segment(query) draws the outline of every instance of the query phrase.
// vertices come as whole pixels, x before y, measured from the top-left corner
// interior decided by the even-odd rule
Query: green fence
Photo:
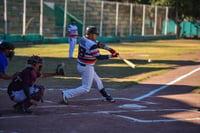
[[[75,19],[78,27],[79,36],[83,35],[87,26],[92,25],[96,26],[99,30],[101,39],[108,42],[129,40],[132,41],[150,40],[166,38],[174,38],[176,33],[174,19],[175,21],[174,9],[169,7],[164,7],[124,3],[103,1],[91,0],[31,0],[5,0],[0,2],[0,38],[8,41],[15,42],[49,43],[60,43],[67,42],[67,38],[66,34],[67,26],[71,19]]]
[[[185,21],[181,23],[181,31],[180,35],[183,37],[191,37],[195,38],[200,36],[200,22],[193,22]]]

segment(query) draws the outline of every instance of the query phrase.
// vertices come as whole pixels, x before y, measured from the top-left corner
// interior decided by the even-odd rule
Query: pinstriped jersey
[[[78,29],[76,25],[69,25],[68,28],[68,32],[70,33],[70,37],[78,37]]]
[[[80,41],[79,47],[78,60],[79,63],[93,65],[95,64],[97,59],[95,58],[98,56],[100,56],[100,52],[98,47],[95,41],[90,40],[85,37],[82,37]]]

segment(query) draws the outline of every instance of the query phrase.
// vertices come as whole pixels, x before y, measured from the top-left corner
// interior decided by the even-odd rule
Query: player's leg
[[[95,71],[94,73],[94,78],[93,83],[95,86],[95,88],[97,88],[102,96],[104,97],[106,101],[111,102],[115,102],[115,101],[109,93],[108,94],[104,88],[102,81],[96,73]]]
[[[12,100],[17,103],[12,107],[14,108],[16,112],[23,113],[32,113],[32,112],[26,109],[25,106],[24,106],[27,101],[26,98],[26,96],[23,90],[18,90],[20,91],[13,91],[11,95],[10,96],[11,100]]]
[[[76,38],[72,38],[70,39],[69,40],[69,45],[70,43],[69,48],[69,58],[73,58],[73,54],[77,40],[76,42]]]
[[[76,38],[72,38],[72,42],[73,42],[71,46],[71,54],[73,58],[73,56],[74,51],[77,41],[77,39]]]
[[[26,96],[23,90],[19,90],[21,91],[17,91],[13,92],[11,98],[12,96],[13,101],[14,101],[17,103],[13,106],[16,111],[23,113],[32,113],[32,111],[28,108],[33,105],[30,101],[31,100],[28,100],[27,101]],[[32,99],[38,102],[41,101],[44,95],[45,88],[42,86],[35,85],[34,87],[30,87],[29,90],[31,97],[31,99]]]
[[[82,85],[79,87],[74,89],[70,89],[63,91],[62,90],[63,95],[63,99],[65,103],[67,103],[67,99],[68,99],[81,95],[81,94],[89,92],[91,88],[93,80],[94,74],[94,70],[93,66],[88,65],[84,66],[78,65],[78,70],[81,74],[82,78]]]
[[[69,48],[69,53],[68,57],[71,58],[72,58],[72,49],[71,51],[72,43],[72,38],[70,37],[68,38]]]

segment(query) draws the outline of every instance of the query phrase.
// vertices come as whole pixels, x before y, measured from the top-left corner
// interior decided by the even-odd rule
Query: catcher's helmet
[[[94,26],[88,26],[86,29],[86,35],[93,34],[97,34],[98,35],[99,34],[97,28]]]
[[[14,45],[12,43],[6,42],[2,40],[0,40],[0,50],[14,50]]]
[[[28,57],[27,64],[32,64],[30,65],[38,64],[36,63],[42,64],[43,60],[42,62],[42,59],[38,56],[33,55],[33,57],[32,55],[29,59]]]

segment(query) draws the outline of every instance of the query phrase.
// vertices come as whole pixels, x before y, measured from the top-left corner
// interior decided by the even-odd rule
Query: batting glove
[[[112,54],[116,53],[117,52],[113,49],[111,47],[108,51]]]
[[[118,57],[119,55],[119,53],[115,52],[113,54],[112,52],[112,57]]]

